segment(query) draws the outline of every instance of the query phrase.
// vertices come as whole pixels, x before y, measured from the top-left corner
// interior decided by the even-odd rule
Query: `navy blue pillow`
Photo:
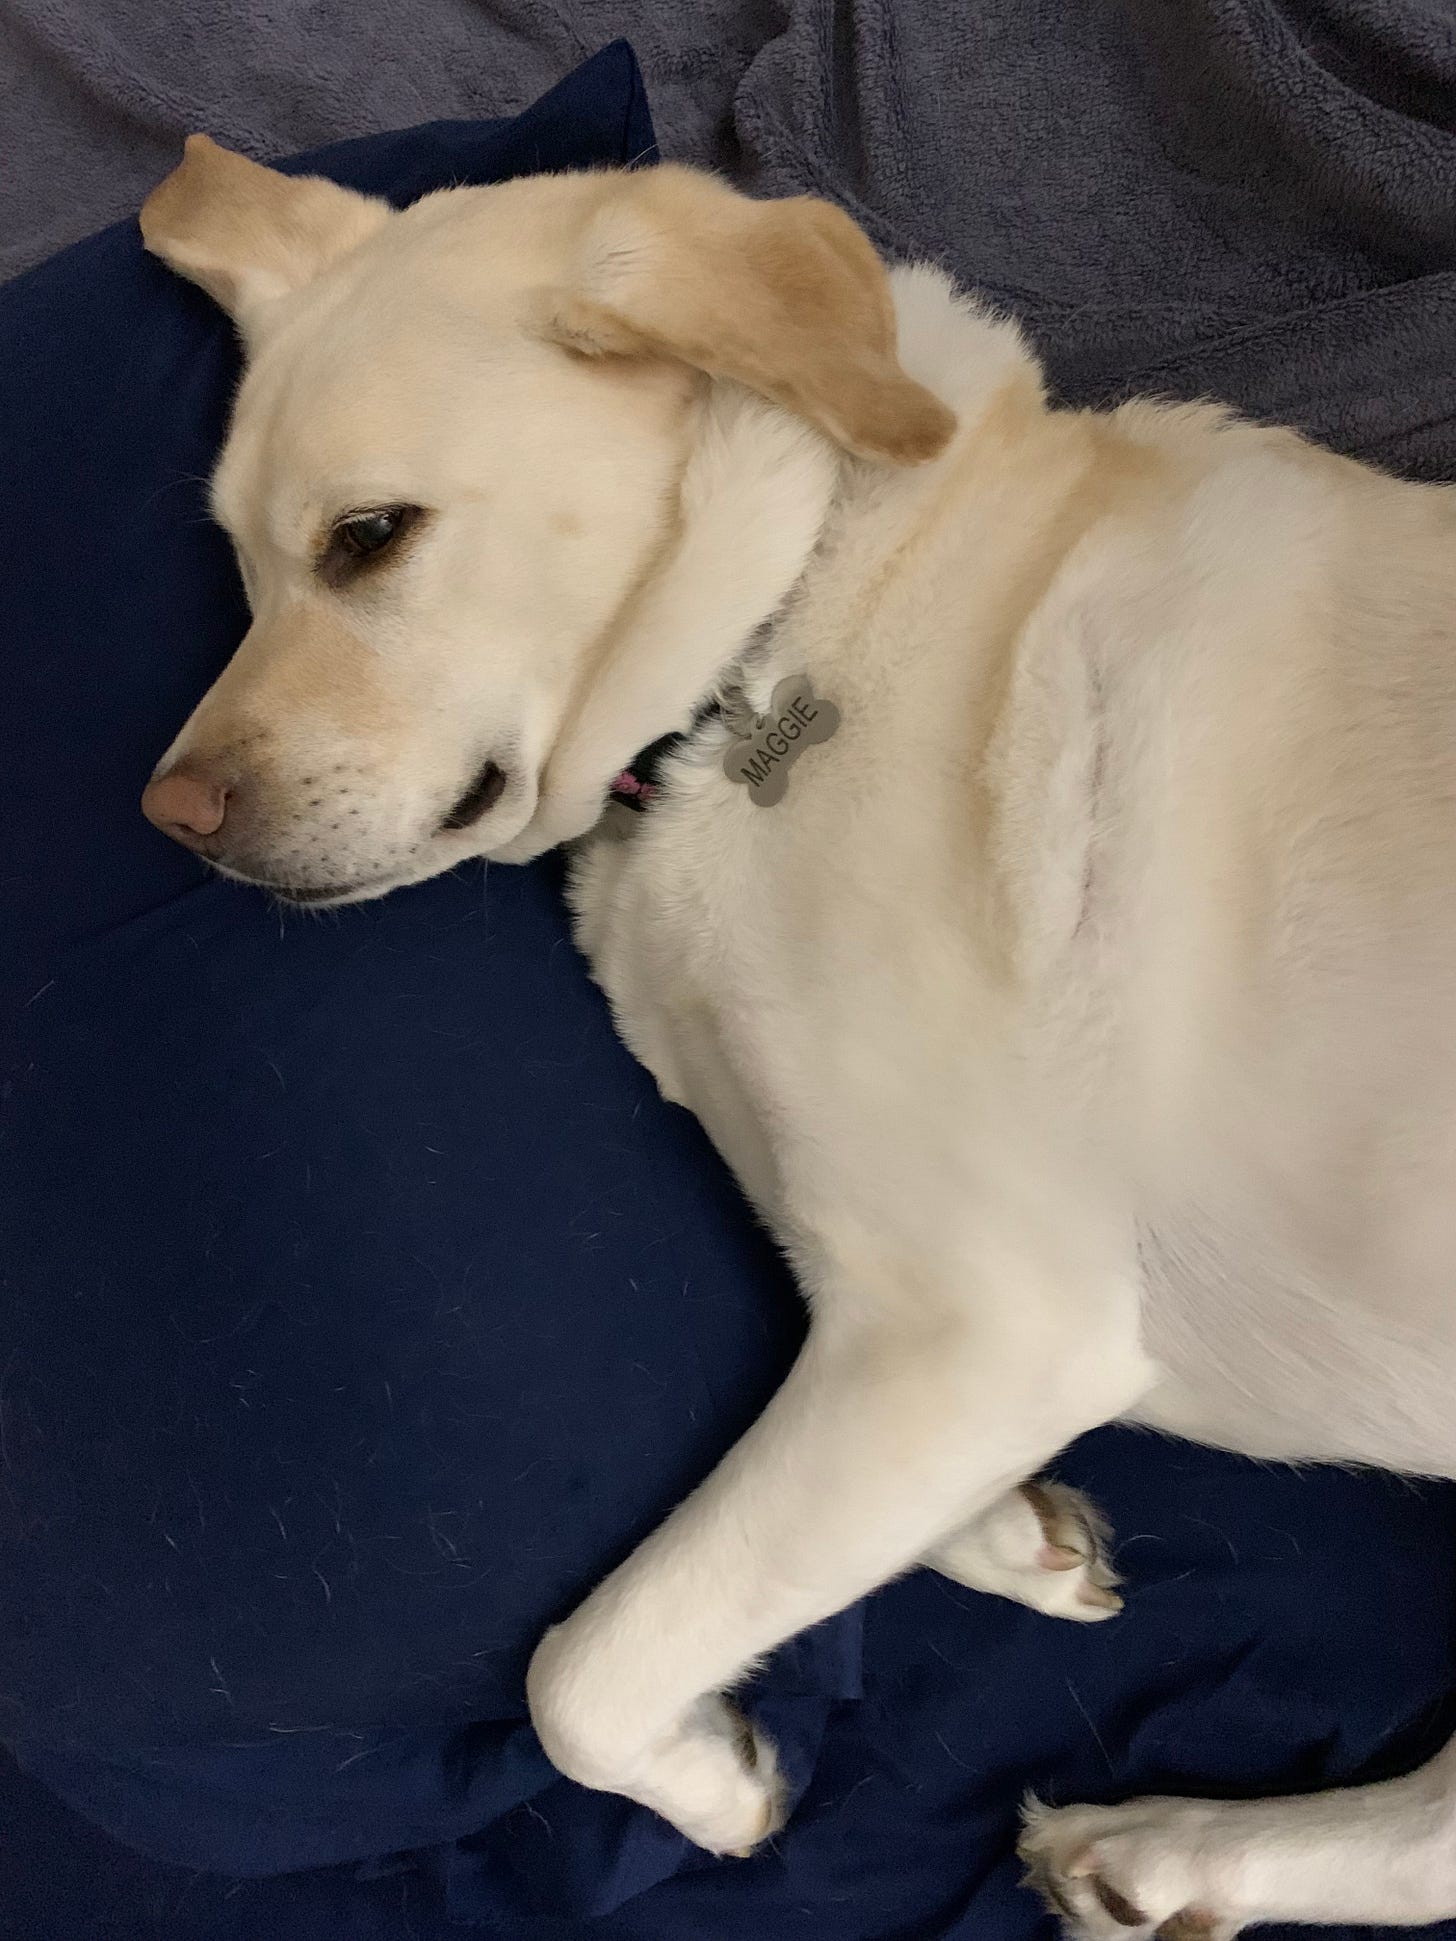
[[[569,939],[554,869],[466,869],[375,905],[311,919],[216,878],[143,822],[136,803],[148,771],[244,631],[243,594],[203,496],[239,363],[230,325],[205,297],[143,254],[134,224],[119,225],[0,292],[0,525],[6,556],[0,684],[0,991],[4,1015],[3,1484],[0,1507],[0,1732],[105,1824],[170,1857],[248,1872],[334,1861],[467,1833],[555,1781],[524,1722],[522,1672],[533,1642],[703,1475],[781,1379],[802,1325],[791,1286],[687,1115],[668,1109],[622,1047]],[[512,124],[448,123],[337,147],[293,163],[400,202],[452,182],[644,159],[653,137],[635,60],[619,43]],[[684,1843],[649,1816],[583,1796],[597,1820],[575,1903],[607,1902],[680,1864]],[[782,1731],[805,1752],[833,1695],[853,1690],[854,1618],[786,1657],[778,1672]],[[611,1876],[598,1863],[604,1840],[637,1856]]]

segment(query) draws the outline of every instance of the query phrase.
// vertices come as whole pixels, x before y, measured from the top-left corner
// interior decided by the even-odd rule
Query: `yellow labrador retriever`
[[[432,195],[402,214],[319,180],[287,179],[197,139],[142,212],[147,246],[231,311],[249,358],[213,491],[252,601],[252,629],[156,769],[145,813],[229,875],[316,905],[373,896],[476,856],[521,860],[594,829],[614,775],[657,736],[692,728],[631,838],[583,843],[573,886],[581,938],[627,1038],[670,1096],[697,1111],[794,1261],[814,1316],[807,1348],[778,1397],[705,1485],[538,1648],[528,1686],[540,1737],[565,1773],[648,1804],[711,1850],[751,1848],[782,1814],[774,1754],[724,1697],[766,1651],[917,1561],[1068,1617],[1105,1618],[1117,1603],[1087,1507],[1031,1477],[1076,1434],[1120,1418],[1265,1456],[1456,1475],[1456,494],[1391,479],[1211,408],[1052,411],[1022,338],[923,267],[887,271],[850,220],[814,199],[755,204],[686,169],[562,176]],[[1024,1845],[1034,1875],[1077,1935],[1226,1936],[1259,1919],[1420,1922],[1456,1913],[1456,1753],[1404,1782],[1310,1800],[1232,1805],[1167,1800],[1032,1814]]]

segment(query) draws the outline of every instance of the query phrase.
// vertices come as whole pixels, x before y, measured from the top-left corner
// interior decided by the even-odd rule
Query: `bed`
[[[1088,1437],[1061,1466],[1109,1510],[1130,1604],[1113,1624],[1072,1628],[918,1571],[779,1653],[749,1696],[784,1746],[800,1804],[786,1833],[749,1862],[711,1863],[646,1814],[556,1778],[525,1722],[520,1675],[533,1638],[703,1474],[784,1374],[802,1332],[794,1289],[701,1136],[626,1057],[568,939],[555,867],[465,872],[324,921],[280,917],[155,835],[134,810],[145,771],[242,630],[241,597],[202,491],[236,366],[229,330],[202,299],[145,258],[127,220],[0,288],[0,510],[11,544],[0,669],[0,981],[5,1027],[0,1166],[0,1566],[1,1908],[17,1938],[436,1936],[465,1925],[518,1940],[1024,1941],[1052,1934],[1011,1853],[1019,1799],[1304,1789],[1408,1768],[1449,1734],[1456,1561],[1449,1488],[1375,1476],[1278,1471],[1127,1431]],[[1025,318],[1069,401],[1140,391],[1216,395],[1417,476],[1456,477],[1453,239],[1431,204],[1456,142],[1456,51],[1437,11],[1194,4],[1179,17],[1133,0],[1114,8],[989,7],[950,28],[935,8],[726,8],[648,30],[648,86],[629,47],[608,45],[526,112],[358,135],[308,164],[402,202],[449,181],[653,157],[651,59],[664,69],[665,148],[723,162],[762,190],[811,186],[846,203],[889,250],[938,254]],[[459,59],[439,84],[451,105],[513,107],[555,43],[537,16],[481,15],[496,100],[457,102]],[[177,117],[210,120],[204,98],[154,86],[127,139],[150,173]],[[96,52],[10,0],[36,75],[80,77]],[[299,138],[357,129],[346,86],[324,116]],[[104,215],[77,172],[69,219]],[[244,131],[267,153],[287,119]]]

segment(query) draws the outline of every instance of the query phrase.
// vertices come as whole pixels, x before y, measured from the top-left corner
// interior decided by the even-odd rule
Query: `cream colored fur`
[[[1086,1510],[1018,1487],[1084,1429],[1125,1418],[1256,1455],[1455,1475],[1456,1045],[1456,494],[1398,482],[1209,408],[1052,412],[1021,337],[923,268],[881,273],[820,214],[761,216],[699,177],[573,177],[435,197],[402,216],[348,214],[332,257],[308,220],[298,254],[240,263],[277,191],[229,176],[152,210],[150,246],[236,303],[252,354],[214,494],[242,558],[256,617],[248,642],[166,756],[229,790],[228,821],[199,848],[232,873],[329,900],[375,893],[477,854],[520,861],[592,829],[615,769],[736,675],[761,707],[782,675],[806,673],[843,716],[837,736],[799,759],[780,807],[761,810],[721,772],[726,728],[701,727],[630,841],[585,840],[573,869],[580,938],[626,1038],[669,1096],[696,1112],[789,1252],[814,1315],[808,1344],[780,1394],[715,1474],[538,1649],[529,1680],[534,1720],[563,1771],[648,1804],[715,1851],[753,1846],[781,1811],[773,1755],[723,1698],[767,1650],[919,1560],[1070,1617],[1106,1616],[1115,1603]],[[1452,1755],[1376,1795],[1232,1808],[1173,1802],[1037,1815],[1026,1836],[1031,1866],[1078,1934],[1225,1935],[1258,1918],[1424,1920],[1456,1912]],[[342,511],[398,501],[428,509],[407,555],[359,592],[319,580],[320,539]],[[485,754],[509,773],[499,805],[460,833],[440,819]],[[1408,1887],[1415,1846],[1448,1854]]]

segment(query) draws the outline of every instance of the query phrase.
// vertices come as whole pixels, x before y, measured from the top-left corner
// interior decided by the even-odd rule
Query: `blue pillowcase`
[[[231,325],[208,300],[143,253],[134,224],[119,225],[0,292],[0,523],[6,558],[0,685],[0,937],[6,1080],[0,1637],[1,1729],[72,1797],[140,1846],[194,1864],[257,1872],[371,1855],[471,1831],[556,1781],[524,1723],[522,1672],[532,1644],[708,1470],[782,1378],[802,1329],[793,1288],[689,1116],[666,1106],[623,1048],[569,938],[555,868],[467,869],[373,905],[311,919],[220,880],[142,821],[137,798],[151,767],[245,630],[242,590],[204,497],[239,365]],[[635,61],[618,44],[512,124],[447,123],[344,145],[294,163],[402,203],[447,183],[644,159],[653,137]],[[853,1617],[785,1659],[778,1685],[789,1707],[853,1690]],[[599,1901],[679,1864],[683,1844],[648,1815],[583,1795],[588,1810],[645,1852]],[[221,1769],[243,1812],[212,1803]],[[145,1747],[146,1774],[116,1778]]]

